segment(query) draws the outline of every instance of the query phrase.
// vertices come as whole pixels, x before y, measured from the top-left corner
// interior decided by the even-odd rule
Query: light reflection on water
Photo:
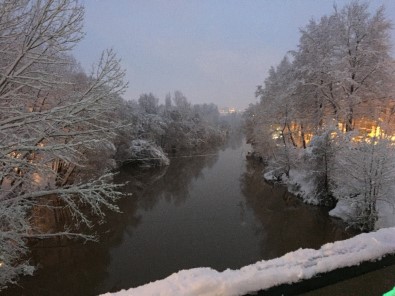
[[[250,147],[239,138],[235,138],[229,145],[213,155],[185,158],[173,158],[168,168],[137,170],[132,167],[122,167],[116,182],[130,181],[124,190],[133,193],[131,197],[123,199],[120,203],[122,214],[109,213],[107,224],[98,226],[96,230],[101,236],[101,242],[83,244],[71,242],[44,241],[34,247],[32,259],[42,265],[35,276],[22,279],[21,287],[7,290],[7,295],[91,295],[128,288],[165,277],[181,269],[206,266],[221,270],[240,267],[264,259],[274,258],[299,248],[317,248],[327,242],[346,238],[351,236],[343,230],[344,226],[329,218],[326,210],[303,204],[280,187],[269,185],[262,180],[261,165],[253,161],[247,161],[245,157]]]

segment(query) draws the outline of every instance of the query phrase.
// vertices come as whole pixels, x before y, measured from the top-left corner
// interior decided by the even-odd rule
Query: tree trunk
[[[352,131],[353,129],[353,109],[351,106],[348,115],[347,113],[346,122],[346,132]]]

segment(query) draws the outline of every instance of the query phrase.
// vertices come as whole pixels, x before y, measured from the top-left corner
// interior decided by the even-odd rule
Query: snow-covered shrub
[[[329,206],[334,206],[335,200],[331,192],[331,186],[330,173],[333,168],[333,162],[335,149],[332,136],[333,129],[330,128],[326,130],[319,135],[314,136],[306,149],[303,150],[303,155],[301,158],[301,163],[299,168],[306,172],[302,181],[300,182],[310,184],[310,198],[314,198],[318,204]]]
[[[290,170],[294,167],[294,165],[297,160],[298,149],[296,147],[286,146],[285,145],[279,147],[273,152],[273,156],[269,161],[265,169],[264,176],[266,180],[273,181],[280,181],[286,183],[288,182]]]
[[[352,216],[347,218],[350,224],[364,230],[371,230],[375,228],[375,224],[378,219],[377,201],[382,200],[389,200],[393,193],[392,188],[395,181],[395,149],[390,140],[383,138],[373,138],[369,141],[363,141],[358,143],[352,142],[345,142],[340,148],[335,157],[335,170],[333,171],[332,178],[335,184],[333,191],[334,196],[339,200],[346,200],[355,209]]]
[[[148,167],[153,166],[160,166],[169,165],[170,162],[168,158],[164,153],[162,149],[149,142],[145,140],[132,140],[130,147],[130,155],[127,161],[139,164],[139,165]]]

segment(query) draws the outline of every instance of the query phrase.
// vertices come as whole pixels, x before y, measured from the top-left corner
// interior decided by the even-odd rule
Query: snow
[[[132,140],[130,146],[130,152],[129,161],[134,160],[142,166],[148,167],[153,166],[164,166],[169,165],[170,161],[161,148],[152,143],[145,140]]]
[[[361,262],[378,260],[386,255],[395,253],[395,228],[386,228],[374,232],[361,234],[347,240],[325,244],[319,250],[309,249],[301,249],[288,253],[281,257],[265,261],[261,261],[237,270],[227,270],[219,272],[210,268],[196,268],[177,272],[164,279],[138,287],[113,293],[106,293],[101,296],[122,296],[137,295],[146,296],[151,295],[164,296],[183,295],[187,296],[230,295],[243,295],[287,283],[292,283],[311,278],[318,274],[349,266],[359,265]]]
[[[300,197],[305,203],[310,204],[317,205],[320,203],[316,197],[314,180],[307,178],[308,173],[304,170],[291,169],[289,173],[289,179],[284,173],[280,178],[280,182],[286,185],[289,192]],[[264,179],[270,182],[274,182],[279,181],[279,179],[276,175],[274,170],[271,170],[263,174]]]
[[[395,227],[395,210],[394,206],[395,204],[395,200],[378,200],[377,202],[378,216],[378,220],[375,225],[376,229],[384,228],[389,227]],[[354,199],[349,199],[339,200],[336,205],[336,207],[329,212],[329,215],[335,217],[339,218],[345,221],[347,221],[355,217],[356,205],[358,201]]]
[[[275,176],[273,171],[269,171],[269,172],[264,173],[264,175],[263,175],[265,180],[270,181],[275,181],[278,179]]]
[[[394,195],[392,195],[392,200],[378,200],[377,202],[378,214],[379,215],[378,220],[376,223],[376,228],[378,229],[380,228],[391,227],[395,226],[395,192],[394,190]]]
[[[392,197],[385,199],[381,199],[377,200],[378,220],[375,226],[376,229],[384,228],[393,227],[395,226],[395,192],[394,188],[391,188],[392,192]],[[337,202],[336,207],[329,212],[329,215],[335,217],[339,218],[345,221],[351,220],[352,218],[356,216],[356,206],[358,202],[358,197],[354,198],[342,199]]]
[[[355,202],[353,205],[353,200],[351,199],[343,199],[338,201],[335,208],[330,211],[329,210],[329,215],[335,217],[339,218],[345,221],[347,221],[351,219],[355,216],[356,207],[355,206]]]
[[[304,202],[308,204],[318,205],[318,200],[316,197],[315,186],[313,178],[307,178],[307,172],[304,170],[297,170],[291,169],[289,173],[290,175],[287,185],[289,192],[290,192],[301,197]]]

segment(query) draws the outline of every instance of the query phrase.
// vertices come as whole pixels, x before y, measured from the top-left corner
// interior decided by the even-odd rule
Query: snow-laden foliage
[[[122,81],[124,74],[113,51],[105,51],[89,76],[84,74],[73,59],[67,54],[83,36],[82,27],[84,12],[83,7],[73,0],[52,0],[38,1],[16,0],[0,2],[0,188],[0,287],[14,279],[17,275],[31,273],[33,268],[22,257],[27,252],[26,243],[27,238],[41,238],[61,235],[90,238],[67,230],[56,233],[47,233],[37,226],[30,214],[39,207],[52,208],[50,200],[58,198],[77,223],[81,222],[90,225],[87,212],[81,210],[81,205],[91,209],[92,213],[103,216],[102,206],[116,209],[113,203],[120,195],[116,185],[110,183],[112,175],[105,173],[106,167],[112,165],[104,161],[96,167],[96,180],[89,173],[82,177],[83,166],[89,163],[88,157],[92,150],[103,151],[103,159],[108,151],[113,151],[112,138],[115,134],[111,113],[117,99],[126,85]]]
[[[335,167],[332,172],[332,179],[336,185],[332,191],[334,196],[339,200],[345,200],[353,210],[353,215],[347,218],[349,223],[365,230],[373,229],[378,218],[377,201],[381,200],[387,202],[390,207],[393,202],[393,185],[395,182],[395,149],[391,142],[387,139],[379,139],[373,138],[370,142],[348,143],[343,143],[335,157]]]
[[[175,91],[173,98],[170,94],[166,97],[164,105],[159,105],[159,100],[152,94],[142,94],[137,102],[133,101],[128,102],[124,102],[123,112],[127,118],[126,122],[133,122],[133,126],[129,128],[127,132],[120,132],[116,140],[117,151],[116,160],[121,162],[129,159],[130,139],[139,139],[147,141],[161,149],[167,153],[184,152],[190,152],[221,144],[225,139],[225,131],[220,124],[218,108],[213,104],[200,104],[192,105],[180,91]]]
[[[272,67],[263,85],[257,87],[256,95],[261,102],[250,106],[246,113],[246,129],[248,140],[267,163],[265,178],[287,183],[291,191],[296,192],[307,202],[332,206],[339,200],[350,199],[350,207],[355,208],[354,217],[347,220],[354,226],[370,230],[374,228],[378,215],[375,205],[377,200],[385,199],[392,203],[388,196],[395,195],[390,186],[391,182],[395,182],[395,171],[381,165],[384,160],[390,166],[395,132],[395,126],[393,118],[395,107],[395,63],[390,54],[389,34],[392,25],[385,17],[384,8],[379,8],[375,13],[371,14],[366,4],[354,0],[341,9],[335,8],[333,13],[318,20],[311,20],[306,27],[302,28],[298,48],[290,53],[277,67]]]
[[[219,126],[219,116],[218,107],[213,104],[200,104],[192,105],[180,91],[175,91],[173,96],[168,95],[165,106],[161,107],[164,120],[167,126],[165,133],[161,139],[160,144],[164,150],[169,152],[190,150],[203,148],[211,145],[216,145],[223,142],[224,138],[224,133]]]
[[[145,167],[158,166],[162,166],[169,165],[170,162],[168,158],[164,153],[161,148],[154,145],[145,140],[132,140],[130,147],[130,157],[125,161],[136,163],[140,165]]]
[[[311,184],[311,188],[306,197],[307,198],[314,198],[318,204],[330,206],[334,204],[334,199],[331,193],[333,185],[330,174],[333,171],[334,159],[336,152],[336,145],[332,136],[332,134],[336,132],[336,128],[329,128],[321,132],[322,134],[313,136],[307,148],[304,149],[302,159],[298,166],[297,165],[298,170],[302,171],[303,179],[296,182],[300,184]]]

